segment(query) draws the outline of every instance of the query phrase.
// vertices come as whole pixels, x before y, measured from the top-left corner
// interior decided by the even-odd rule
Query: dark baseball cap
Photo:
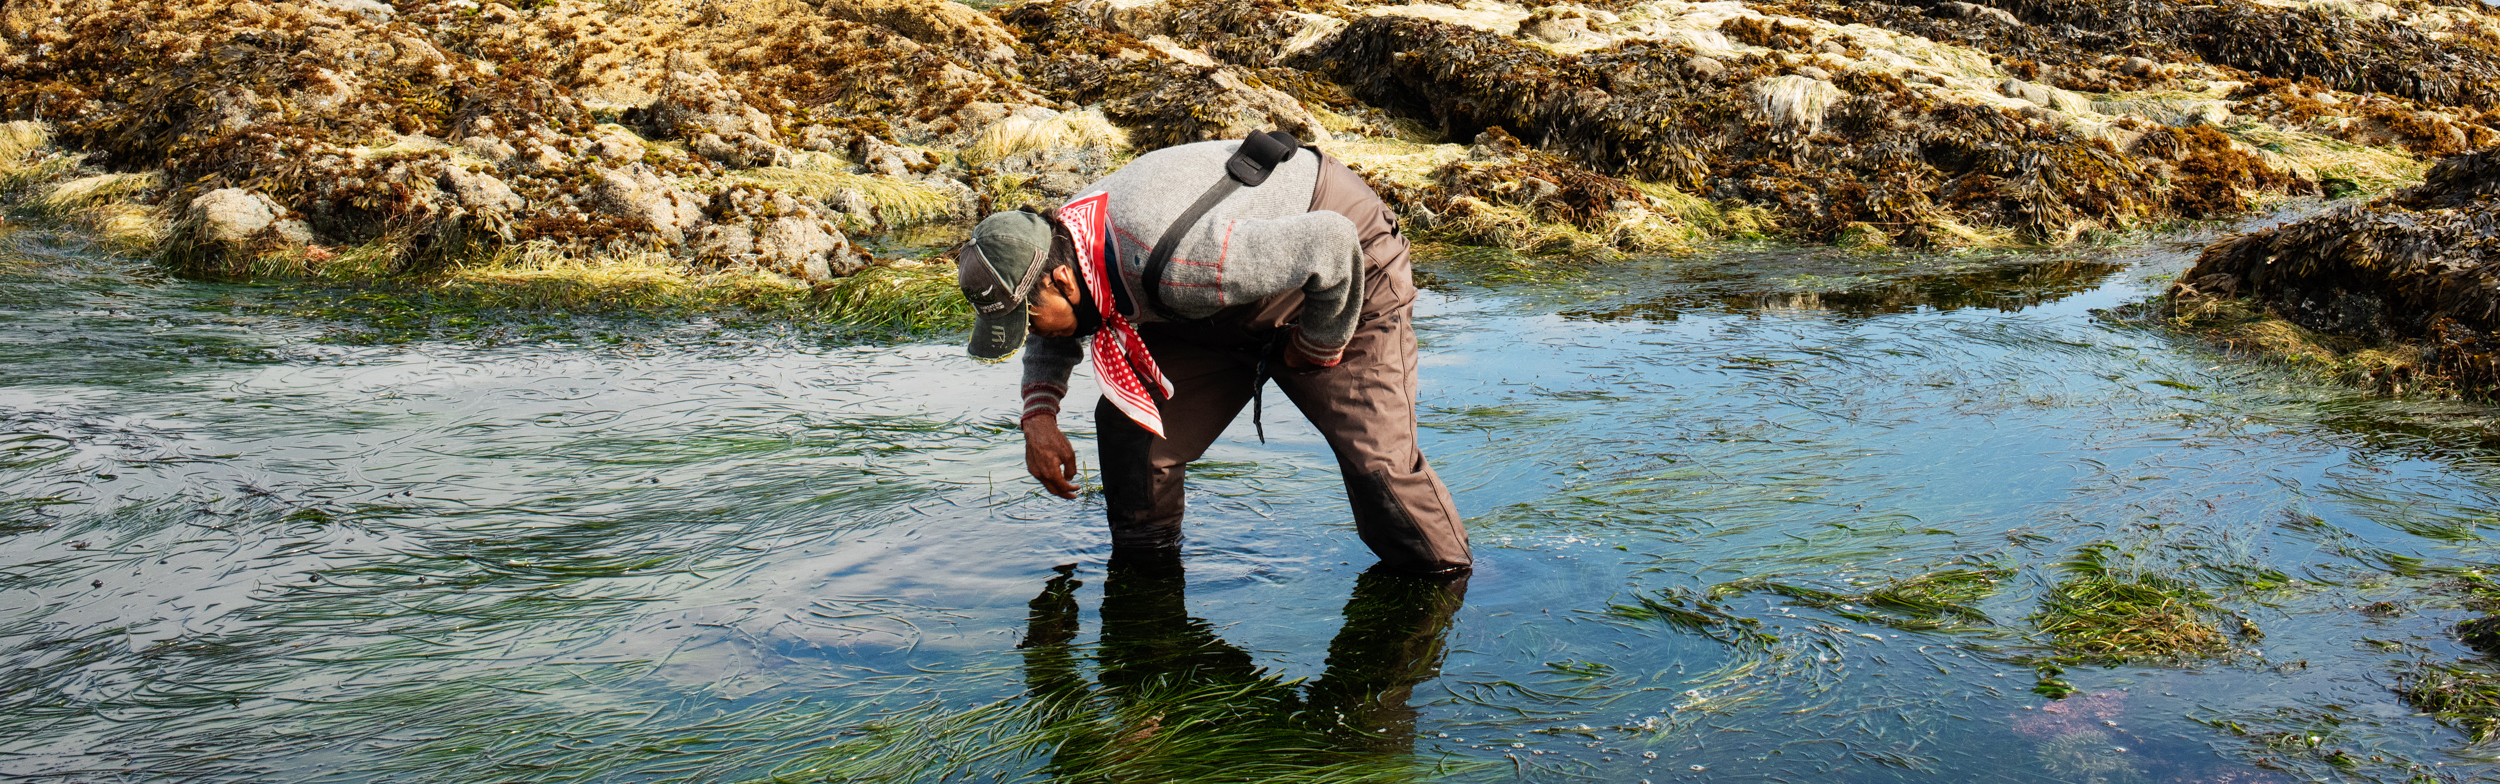
[[[1052,240],[1052,230],[1048,220],[1033,212],[1020,210],[995,213],[976,226],[969,241],[958,251],[957,263],[960,289],[977,311],[967,351],[977,359],[1000,360],[1016,351],[1025,341],[1028,319],[1024,306],[1043,276]]]

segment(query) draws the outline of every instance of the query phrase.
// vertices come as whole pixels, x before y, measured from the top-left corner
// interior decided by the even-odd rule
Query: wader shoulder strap
[[[1253,132],[1245,138],[1235,154],[1226,164],[1226,176],[1215,183],[1175,219],[1158,240],[1142,269],[1145,299],[1159,317],[1170,322],[1188,322],[1170,309],[1163,299],[1162,282],[1167,273],[1170,259],[1182,237],[1209,210],[1241,187],[1255,187],[1264,182],[1277,166],[1291,158],[1300,148],[1299,141],[1285,132]]]

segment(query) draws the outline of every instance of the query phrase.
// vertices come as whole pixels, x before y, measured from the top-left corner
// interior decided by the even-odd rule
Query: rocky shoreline
[[[2389,391],[2500,399],[2500,263],[2500,169],[2500,148],[2451,157],[2434,166],[2422,184],[2364,204],[2351,205],[2281,227],[2240,235],[2215,243],[2169,288],[2168,303],[2175,321],[2256,353],[2314,364],[2354,382]]]
[[[1421,233],[1440,240],[1577,256],[1669,251],[1732,236],[1900,248],[2045,245],[2239,213],[2272,199],[2382,190],[2419,178],[2428,158],[2500,143],[2491,84],[2500,74],[2500,17],[2481,4],[2344,0],[1859,2],[1813,0],[1386,3],[1357,0],[1035,0],[985,9],[939,0],[8,0],[0,5],[0,115],[12,121],[0,185],[12,214],[64,221],[186,274],[224,279],[538,273],[619,263],[824,287],[873,267],[935,280],[916,260],[990,210],[1056,202],[1141,150],[1274,128],[1317,143],[1361,171]]]

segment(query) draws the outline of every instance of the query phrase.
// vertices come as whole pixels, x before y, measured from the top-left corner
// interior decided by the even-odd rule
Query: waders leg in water
[[[1404,306],[1364,322],[1339,366],[1279,373],[1274,380],[1323,434],[1338,458],[1359,536],[1390,569],[1422,573],[1464,568],[1473,563],[1463,528],[1448,492],[1421,454],[1413,408],[1417,353]],[[1107,514],[1115,550],[1176,548],[1182,535],[1186,465],[1197,459],[1250,400],[1264,342],[1253,340],[1222,348],[1176,338],[1150,326],[1142,332],[1175,390],[1174,400],[1191,400],[1192,406],[1166,408],[1164,439],[1145,431],[1106,400],[1095,409]]]
[[[1372,277],[1393,278],[1402,286],[1378,285],[1342,362],[1334,367],[1283,371],[1274,381],[1322,433],[1337,456],[1359,535],[1388,568],[1420,573],[1462,569],[1473,563],[1465,531],[1449,493],[1420,451],[1416,416],[1418,352],[1410,320],[1413,292],[1403,252],[1391,268]]]

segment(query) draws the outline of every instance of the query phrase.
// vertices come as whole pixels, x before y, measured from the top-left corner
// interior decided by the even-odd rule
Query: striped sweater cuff
[[[1321,367],[1333,367],[1340,363],[1346,345],[1325,346],[1314,343],[1308,340],[1303,330],[1296,326],[1292,333],[1290,348],[1312,364]]]
[[[1044,382],[1025,384],[1022,389],[1023,401],[1023,411],[1018,423],[1039,416],[1056,417],[1061,408],[1061,402],[1067,390],[1066,385]]]

